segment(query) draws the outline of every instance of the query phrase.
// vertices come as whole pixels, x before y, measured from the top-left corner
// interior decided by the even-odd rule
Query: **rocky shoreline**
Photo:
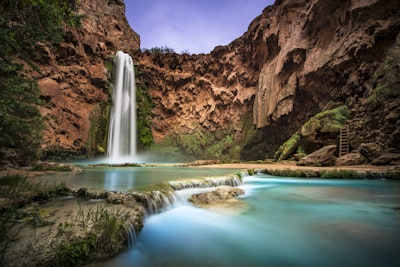
[[[133,192],[116,192],[84,188],[72,189],[63,185],[42,187],[35,183],[43,174],[50,174],[54,172],[47,167],[42,170],[22,169],[14,169],[0,172],[1,190],[0,206],[2,214],[2,228],[4,232],[2,243],[3,263],[7,266],[29,266],[34,265],[51,266],[55,261],[62,266],[79,265],[103,260],[121,252],[129,246],[129,231],[140,232],[146,216],[161,212],[177,201],[176,191],[191,188],[217,188],[206,192],[190,195],[188,201],[198,207],[215,211],[235,214],[249,209],[237,197],[245,193],[237,187],[241,182],[242,176],[261,172],[278,176],[310,177],[331,178],[326,174],[331,174],[338,178],[377,178],[400,179],[399,166],[384,166],[364,165],[325,167],[296,166],[296,162],[262,163],[234,163],[222,164],[218,162],[202,161],[205,165],[198,163],[185,165],[191,168],[228,168],[237,169],[237,173],[224,177],[208,177],[196,179],[182,179]],[[51,166],[60,169],[56,163],[43,166]],[[79,171],[79,168],[69,166],[70,170]],[[10,177],[7,185],[4,181],[8,174]],[[12,181],[12,179],[21,179],[21,183]],[[6,191],[15,193],[7,197]],[[111,221],[100,219],[104,217],[111,218]]]
[[[132,192],[117,192],[84,188],[72,189],[64,185],[44,186],[37,183],[44,171],[28,172],[24,170],[14,170],[7,174],[3,171],[0,175],[0,207],[2,218],[0,223],[2,238],[0,245],[1,266],[55,266],[78,266],[89,263],[104,260],[121,252],[131,246],[133,236],[142,229],[145,217],[149,215],[159,213],[172,206],[177,200],[173,184],[191,188],[227,185],[238,185],[238,177],[200,179],[196,182],[192,179],[180,180],[164,185]]]

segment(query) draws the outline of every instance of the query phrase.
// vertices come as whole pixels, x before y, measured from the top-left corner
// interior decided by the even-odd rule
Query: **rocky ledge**
[[[240,213],[248,209],[247,205],[236,198],[237,197],[246,194],[244,190],[239,188],[223,187],[224,188],[219,188],[210,192],[207,192],[195,194],[189,197],[188,201],[192,203],[193,205],[210,210],[226,213]]]

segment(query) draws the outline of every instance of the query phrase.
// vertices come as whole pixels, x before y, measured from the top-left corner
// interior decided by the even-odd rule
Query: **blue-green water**
[[[96,189],[103,189],[113,191],[126,191],[130,189],[166,181],[187,178],[191,178],[213,176],[222,176],[234,173],[233,169],[192,168],[188,167],[167,167],[163,166],[155,167],[98,167],[86,167],[80,172],[57,173],[56,175],[49,175],[48,177],[44,177],[44,182],[51,184],[64,182],[69,186],[77,188],[86,187]]]
[[[250,206],[249,210],[239,214],[231,215],[203,210],[186,204],[146,219],[144,228],[138,235],[138,243],[136,248],[98,266],[278,266],[400,266],[400,183],[395,181],[375,180],[321,180],[278,178],[265,175],[258,175],[245,178],[242,187],[247,193],[240,199]]]

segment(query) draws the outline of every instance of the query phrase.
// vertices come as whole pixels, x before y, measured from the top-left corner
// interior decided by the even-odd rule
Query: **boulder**
[[[396,153],[385,153],[380,156],[372,161],[371,164],[376,165],[400,165],[400,154]]]
[[[341,166],[359,165],[367,162],[367,159],[362,155],[358,152],[353,152],[342,156],[337,159],[336,164],[336,165]]]
[[[359,148],[360,154],[361,154],[370,161],[372,161],[376,159],[382,155],[382,149],[377,144],[373,143],[362,143]]]
[[[336,161],[335,152],[336,154],[336,145],[328,145],[330,146],[325,146],[318,150],[302,158],[301,158],[297,164],[299,166],[331,166],[335,165]]]

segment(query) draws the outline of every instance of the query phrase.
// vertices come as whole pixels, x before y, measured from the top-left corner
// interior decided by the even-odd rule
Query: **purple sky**
[[[201,53],[209,53],[215,46],[222,45],[227,45],[235,39],[243,35],[254,18],[261,14],[263,9],[269,5],[273,4],[274,0],[162,0],[125,0],[126,8],[126,15],[133,30],[139,34],[141,38],[141,48],[148,48],[166,46],[173,49],[178,53],[185,51],[196,54]]]

